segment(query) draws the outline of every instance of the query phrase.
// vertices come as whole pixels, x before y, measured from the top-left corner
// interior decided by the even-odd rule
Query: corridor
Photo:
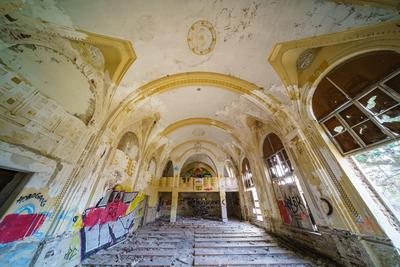
[[[135,234],[124,241],[107,249],[101,250],[89,257],[83,262],[83,266],[202,266],[315,266],[309,259],[305,259],[278,243],[276,239],[269,235],[262,229],[248,223],[233,221],[226,223],[212,220],[185,218],[180,218],[175,224],[159,221],[150,224],[138,230]]]
[[[0,267],[157,266],[251,266],[260,265],[293,266],[400,267],[400,0],[71,0],[0,0]]]

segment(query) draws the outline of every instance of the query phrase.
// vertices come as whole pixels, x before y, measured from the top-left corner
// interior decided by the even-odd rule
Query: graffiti
[[[285,224],[290,224],[292,220],[290,215],[285,207],[285,202],[282,200],[278,200],[278,207],[282,218]]]
[[[69,210],[63,210],[57,215],[56,220],[57,223],[63,223],[65,224],[64,228],[67,229],[68,229],[72,228],[74,223],[75,223],[75,219],[77,211],[77,209],[75,208],[73,208]]]
[[[21,207],[17,210],[14,212],[17,214],[34,214],[36,210],[36,208],[34,204],[32,203],[28,203],[30,204],[27,204]]]
[[[39,201],[41,207],[44,207],[47,201],[48,200],[45,200],[43,195],[40,193],[34,193],[24,196],[22,196],[16,201],[18,205],[19,204],[23,202],[31,199],[35,199]]]
[[[80,265],[81,251],[80,232],[75,233],[67,234],[60,236],[58,236],[53,239],[46,241],[43,245],[41,252],[38,256],[35,266],[76,266]]]
[[[35,233],[38,228],[42,225],[46,217],[46,214],[10,214],[6,215],[0,224],[0,243],[6,243],[15,241],[20,240]]]
[[[285,207],[293,214],[297,214],[301,212],[304,212],[305,208],[300,197],[297,195],[293,196],[285,196],[284,203],[285,203]]]
[[[205,198],[204,195],[194,196],[196,197],[186,195],[182,195],[182,197],[179,202],[179,212],[184,216],[207,217],[220,217],[220,212],[221,204],[219,198],[220,197],[216,194]]]
[[[66,260],[70,260],[75,257],[78,253],[78,249],[75,247],[73,248],[70,246],[67,252],[64,256],[65,261]]]
[[[86,210],[83,215],[81,220],[83,228],[81,230],[82,258],[85,258],[99,250],[108,247],[125,238],[129,231],[137,226],[140,220],[142,214],[143,202],[145,195],[137,192],[133,192],[127,193],[121,192],[118,194],[114,192],[116,194],[111,194],[110,201],[105,206],[101,207],[97,206]]]
[[[23,267],[29,266],[39,246],[40,242],[33,242],[32,241],[28,242],[8,243],[0,246],[0,266],[4,266]]]

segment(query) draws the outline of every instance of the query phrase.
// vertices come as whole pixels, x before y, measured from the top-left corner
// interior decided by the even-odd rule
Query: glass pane
[[[394,90],[399,94],[400,94],[400,74],[397,75],[386,82],[386,85],[393,89]]]
[[[272,147],[270,143],[269,136],[267,136],[264,141],[263,146],[263,151],[264,157],[270,157],[273,153],[274,152]]]
[[[295,171],[294,170],[291,164],[290,160],[287,160],[286,162],[289,167],[290,171],[291,172]]]
[[[346,131],[334,137],[337,142],[340,146],[342,148],[343,152],[348,152],[356,149],[360,147],[360,146],[347,131]]]
[[[393,51],[382,51],[378,52],[373,52],[361,55],[353,58],[331,71],[328,75],[339,87],[351,97],[355,97],[365,89],[377,82],[400,67],[400,54]]]
[[[378,118],[382,124],[384,126],[396,134],[400,134],[400,106],[397,106],[382,114]]]
[[[367,119],[367,116],[359,109],[354,105],[352,105],[340,112],[341,117],[351,126],[353,126]]]
[[[345,131],[345,129],[344,127],[336,117],[331,117],[333,118],[328,119],[324,124],[332,136],[336,135],[337,134],[341,133]]]
[[[373,123],[372,121],[368,120],[368,121],[357,126],[353,128],[357,135],[368,145],[386,139],[388,136],[382,132],[380,128]]]
[[[270,169],[269,167],[269,171],[271,178],[273,178],[277,177],[277,173],[275,169],[275,167],[271,167]]]
[[[283,175],[282,176],[286,175],[291,173],[291,171],[289,167],[286,163],[287,162],[281,162],[281,168],[283,172]]]
[[[284,149],[282,150],[283,158],[286,160],[290,159],[289,158],[285,150]]]
[[[341,105],[345,103],[347,99],[344,94],[343,94],[331,83],[327,79],[323,79],[318,86],[318,87],[313,96],[312,101],[312,105],[314,114],[318,120],[319,120],[326,116]]]
[[[400,218],[400,141],[396,141],[379,147],[364,153],[360,153],[355,156],[354,157],[360,165],[360,169],[374,186],[374,187],[383,198],[384,201],[392,207],[397,218]]]
[[[273,167],[273,164],[270,158],[269,158],[266,160],[267,162],[268,169],[269,168]]]
[[[283,145],[280,139],[277,135],[272,133],[268,135],[273,149],[273,152],[276,152],[283,148]]]
[[[374,114],[378,114],[387,109],[397,104],[397,102],[392,98],[382,91],[378,89],[375,89],[365,96],[359,100],[360,103]]]

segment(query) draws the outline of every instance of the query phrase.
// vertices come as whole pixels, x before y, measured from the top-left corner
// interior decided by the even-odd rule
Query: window
[[[285,224],[307,229],[315,231],[316,229],[315,223],[309,210],[302,190],[287,153],[281,141],[277,135],[273,134],[268,134],[265,139],[263,146],[263,152],[267,168],[272,181],[273,186],[281,216]]]
[[[262,213],[258,196],[257,191],[254,185],[252,174],[249,162],[247,158],[244,158],[243,162],[242,163],[242,171],[243,175],[242,176],[246,189],[247,193],[252,205],[253,205],[252,210],[251,210],[254,217],[259,221],[263,221]]]
[[[343,64],[332,71],[319,83],[312,100],[314,114],[340,152],[345,155],[389,141],[393,141],[399,137],[400,131],[400,54],[388,51],[383,51],[363,55]]]
[[[360,55],[340,65],[327,74],[319,84],[313,96],[312,107],[315,116],[337,148],[344,155],[352,155],[352,158],[378,194],[386,207],[398,218],[400,218],[400,113],[400,54],[393,51],[378,51]]]
[[[249,162],[247,158],[246,157],[243,161],[242,165],[243,175],[243,180],[246,187],[247,188],[253,187],[254,185],[254,184],[251,171]]]

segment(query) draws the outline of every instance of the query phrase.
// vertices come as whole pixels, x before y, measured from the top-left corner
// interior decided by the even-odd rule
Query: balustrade
[[[201,178],[189,177],[184,178],[180,177],[161,177],[159,178],[153,178],[153,185],[159,188],[159,191],[170,191],[174,188],[181,192],[215,192],[220,190],[220,186],[224,187],[226,191],[238,191],[238,186],[236,177],[205,177]]]

